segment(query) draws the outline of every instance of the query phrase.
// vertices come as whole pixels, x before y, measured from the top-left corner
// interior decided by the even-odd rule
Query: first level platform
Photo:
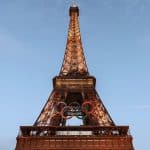
[[[128,127],[126,126],[101,127],[48,127],[37,127],[31,126],[33,127],[20,127],[21,131],[20,135],[18,135],[17,139],[16,150],[134,150],[132,142],[132,137],[128,132]]]

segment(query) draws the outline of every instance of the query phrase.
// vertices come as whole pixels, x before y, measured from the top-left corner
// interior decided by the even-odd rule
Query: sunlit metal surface
[[[48,99],[39,116],[35,122],[33,126],[21,126],[19,134],[17,140],[16,150],[133,150],[132,137],[129,132],[129,126],[116,126],[104,105],[100,97],[97,92],[95,87],[96,83],[96,79],[89,74],[84,55],[82,45],[78,19],[79,13],[79,8],[75,5],[69,9],[70,17],[70,21],[67,42],[66,49],[62,66],[59,76],[56,76],[53,80],[53,90]],[[71,118],[76,118],[82,121],[82,125],[75,126],[71,126],[67,125],[67,121],[73,119]]]
[[[83,75],[88,75],[88,69],[86,63],[82,45],[80,31],[78,18],[78,14],[79,12],[78,7],[72,7],[70,11],[70,22],[69,26],[68,35],[67,41],[65,54],[63,64],[60,73],[61,76],[74,75],[78,74]]]

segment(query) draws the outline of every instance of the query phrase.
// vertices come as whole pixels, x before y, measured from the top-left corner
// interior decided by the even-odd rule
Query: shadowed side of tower
[[[20,133],[17,138],[16,150],[80,150],[133,150],[132,137],[129,133],[129,126],[116,126],[110,115],[104,105],[97,92],[95,87],[96,83],[95,77],[91,76],[89,73],[84,54],[82,44],[80,31],[78,18],[79,14],[79,9],[76,5],[72,5],[69,10],[70,21],[69,25],[67,41],[65,53],[62,65],[60,72],[58,76],[54,77],[53,82],[53,90],[48,99],[40,114],[35,122],[33,126],[20,126]],[[75,117],[82,120],[82,124],[78,126],[67,126],[67,120],[72,119],[70,118]]]

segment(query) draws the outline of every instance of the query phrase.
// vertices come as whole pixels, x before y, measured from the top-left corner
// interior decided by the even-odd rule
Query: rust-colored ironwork
[[[54,78],[54,89],[55,89],[52,93],[47,103],[44,107],[41,113],[35,123],[35,125],[40,126],[48,126],[50,125],[55,126],[57,125],[62,126],[66,124],[66,119],[68,119],[74,116],[78,117],[83,119],[83,124],[86,125],[91,125],[108,126],[115,125],[108,112],[104,106],[95,88],[95,83],[96,81],[94,77],[88,76],[85,78],[78,79],[68,78],[64,78],[59,76]],[[75,105],[75,101],[77,106],[78,104],[78,110],[77,110],[70,104],[74,103]],[[67,116],[64,116],[64,112],[65,114]]]
[[[65,54],[64,59],[60,73],[60,76],[67,76],[88,75],[88,69],[86,63],[81,40],[81,36],[80,31],[78,18],[79,14],[79,8],[75,6],[76,7],[70,7],[70,12],[69,10],[70,18],[70,22],[69,26],[68,35],[67,41]]]
[[[100,97],[97,92],[95,87],[96,83],[96,79],[89,74],[84,55],[82,45],[78,19],[79,13],[79,8],[74,4],[70,8],[69,13],[70,17],[70,21],[67,41],[65,53],[63,63],[60,72],[59,76],[54,77],[53,82],[53,90],[48,99],[39,116],[35,122],[33,126],[21,126],[19,134],[17,138],[16,150],[86,150],[133,150],[132,137],[129,132],[129,126],[116,126],[110,115],[104,105]],[[76,117],[82,120],[82,125],[76,126],[67,126],[67,120],[73,117]]]
[[[85,150],[83,149],[90,150],[133,150],[132,139],[131,135],[129,134],[129,130],[128,126],[107,126],[103,127],[97,126],[74,126],[68,127],[64,126],[60,127],[56,126],[39,127],[31,126],[24,126],[20,127],[20,134],[17,138],[17,146],[16,150],[69,150]]]

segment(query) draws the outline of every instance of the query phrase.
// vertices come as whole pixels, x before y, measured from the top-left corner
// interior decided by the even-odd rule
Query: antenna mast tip
[[[72,3],[72,7],[77,7],[77,4],[76,0],[73,0]]]

